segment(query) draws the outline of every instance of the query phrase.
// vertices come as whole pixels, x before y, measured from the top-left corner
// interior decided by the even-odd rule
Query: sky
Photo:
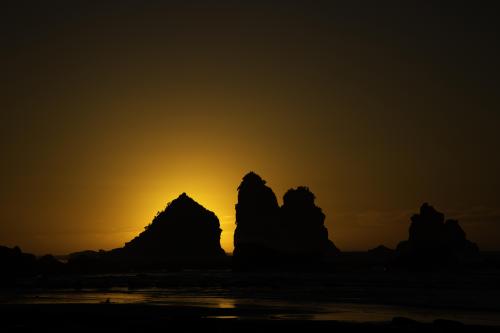
[[[0,245],[19,246],[27,252],[60,254],[89,249],[110,249],[119,247],[139,233],[166,204],[184,192],[218,215],[223,231],[220,243],[227,252],[232,252],[237,188],[246,172],[254,171],[264,178],[280,200],[288,188],[304,185],[310,188],[324,212],[330,239],[343,251],[364,250],[383,244],[392,248],[408,236],[410,217],[427,201],[450,218],[458,219],[469,237],[485,250],[500,250],[500,167],[499,48],[497,11],[485,2],[377,1],[126,1],[18,1],[2,8],[0,67],[2,75],[0,126]]]

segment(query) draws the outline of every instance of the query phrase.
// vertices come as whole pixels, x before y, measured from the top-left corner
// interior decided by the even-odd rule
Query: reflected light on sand
[[[228,298],[216,298],[218,308],[227,309],[232,309],[236,307],[236,303],[234,299]]]

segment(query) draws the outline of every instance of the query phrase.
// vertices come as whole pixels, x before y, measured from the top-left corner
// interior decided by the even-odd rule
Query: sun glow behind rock
[[[140,191],[142,194],[137,202],[140,202],[138,209],[141,213],[134,216],[134,220],[138,227],[136,229],[138,233],[148,224],[149,224],[155,215],[166,207],[168,203],[176,198],[184,192],[193,199],[207,209],[215,213],[219,219],[220,227],[222,229],[221,240],[221,245],[227,253],[233,252],[233,235],[235,227],[234,204],[230,203],[235,200],[236,196],[234,186],[221,186],[221,183],[207,175],[192,173],[192,166],[187,165],[182,172],[174,173],[171,177],[167,177],[163,185],[158,184],[150,188]],[[127,240],[122,239],[122,242]]]
[[[39,9],[28,12],[22,5],[15,24],[6,30],[3,65],[5,112],[0,112],[0,185],[0,244],[21,246],[27,252],[60,254],[80,250],[118,247],[136,236],[169,201],[185,192],[219,217],[224,250],[231,252],[237,189],[243,175],[253,170],[270,183],[279,200],[288,188],[304,185],[310,187],[324,212],[331,239],[343,250],[372,248],[380,244],[392,246],[406,235],[408,218],[423,201],[430,201],[445,211],[458,211],[469,223],[470,236],[484,249],[498,249],[498,198],[500,159],[498,153],[498,97],[493,73],[482,79],[479,73],[491,73],[497,60],[495,29],[474,29],[489,20],[469,24],[425,10],[396,15],[375,5],[353,10],[339,6],[296,6],[235,4],[223,11],[220,6],[140,2],[131,7],[91,5],[59,11],[41,1]],[[466,28],[468,34],[454,34]]]

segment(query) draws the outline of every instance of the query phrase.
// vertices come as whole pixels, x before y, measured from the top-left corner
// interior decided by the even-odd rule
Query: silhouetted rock
[[[38,273],[45,274],[59,274],[64,272],[65,270],[65,264],[64,264],[53,256],[51,255],[45,255],[37,259],[37,269]]]
[[[36,258],[33,254],[23,253],[19,247],[9,248],[4,246],[0,246],[0,264],[1,270],[0,279],[23,276],[33,275],[37,273]]]
[[[280,250],[287,253],[315,256],[334,255],[340,252],[328,238],[328,231],[324,224],[325,216],[321,209],[315,205],[315,195],[306,187],[301,186],[295,189],[291,189],[286,192],[283,198],[283,205],[281,208],[280,238],[281,242],[280,246]]]
[[[0,265],[1,269],[0,280],[7,280],[14,281],[13,278],[32,276],[43,274],[59,274],[65,272],[65,264],[64,264],[51,255],[45,255],[38,258],[35,255],[27,253],[23,253],[19,247],[9,248],[4,246],[0,246]]]
[[[218,218],[214,213],[206,209],[184,193],[168,204],[165,210],[159,213],[141,234],[125,245],[124,252],[133,255],[144,256],[161,259],[168,258],[178,260],[203,260],[220,259],[226,255],[220,245],[220,239],[221,231]]]
[[[168,204],[164,211],[158,213],[149,226],[139,235],[126,244],[123,248],[115,249],[104,254],[105,261],[117,269],[164,268],[199,267],[208,267],[221,264],[226,256],[220,245],[220,239],[221,231],[218,218],[214,213],[206,209],[184,193]]]
[[[101,250],[97,251],[89,250],[84,250],[86,251],[81,251],[72,253],[68,255],[68,260],[71,261],[85,259],[90,260],[94,259],[98,259],[107,251]]]
[[[118,248],[108,251],[84,251],[71,254],[69,261],[71,271],[80,272],[119,271],[150,269],[160,269],[177,270],[183,268],[206,268],[219,267],[227,264],[227,258],[224,251],[220,245],[220,239],[221,231],[218,218],[214,213],[206,209],[184,193],[168,204],[166,208],[155,216],[152,222],[137,237],[126,243],[123,248]]]
[[[98,272],[103,271],[114,270],[115,266],[110,264],[106,262],[107,256],[106,257],[107,252],[103,250],[95,251],[89,250],[77,252],[70,254],[68,258],[68,271],[76,273],[83,273]]]
[[[236,205],[236,228],[234,238],[235,249],[233,256],[233,261],[235,269],[268,268],[291,268],[317,264],[330,255],[336,255],[339,251],[328,238],[328,232],[324,224],[325,216],[320,208],[315,205],[315,195],[306,187],[300,187],[287,191],[283,199],[283,206],[279,207],[275,194],[262,178],[253,172],[251,172],[244,176],[242,182],[238,188],[238,201]]]
[[[383,245],[379,245],[379,246],[369,250],[368,251],[369,254],[374,256],[381,257],[391,256],[394,254],[395,250],[389,248]]]
[[[265,185],[267,183],[255,173],[251,172],[244,176],[242,181],[238,189],[238,201],[236,205],[236,229],[234,235],[234,245],[233,260],[236,262],[245,262],[273,257],[276,247],[276,240],[278,233],[279,206],[275,195],[271,188]]]
[[[412,216],[409,231],[409,237],[407,241],[400,242],[396,250],[396,255],[397,263],[401,265],[407,265],[419,267],[440,266],[444,264],[451,264],[462,263],[477,257],[479,251],[477,245],[467,240],[465,233],[456,220],[445,220],[444,214],[437,211],[431,206],[424,202],[420,209],[420,213]]]

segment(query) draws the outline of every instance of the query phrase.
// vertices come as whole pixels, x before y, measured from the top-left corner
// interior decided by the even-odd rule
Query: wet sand
[[[338,329],[342,331],[409,332],[423,332],[500,331],[500,288],[498,284],[498,271],[480,271],[473,273],[425,274],[386,272],[373,272],[362,274],[356,272],[316,273],[236,273],[226,270],[212,271],[154,272],[144,273],[56,276],[46,276],[19,280],[0,289],[0,324],[9,331],[34,331],[45,330],[88,332],[97,330],[116,331],[146,331],[160,328],[185,332],[199,331],[230,332],[251,332],[285,330],[329,331]],[[394,316],[410,318],[393,320]]]
[[[115,332],[124,331],[157,331],[162,330],[166,332],[273,332],[282,331],[333,332],[490,332],[500,332],[500,327],[473,325],[465,325],[455,321],[437,320],[432,323],[422,323],[403,318],[398,318],[385,322],[312,321],[297,319],[293,320],[273,319],[264,320],[258,319],[234,319],[235,315],[249,318],[262,316],[261,310],[272,318],[273,313],[262,309],[231,309],[192,307],[177,307],[134,304],[13,304],[10,305],[0,305],[0,312],[2,316],[2,327],[6,332],[34,331],[79,332],[111,331]]]

